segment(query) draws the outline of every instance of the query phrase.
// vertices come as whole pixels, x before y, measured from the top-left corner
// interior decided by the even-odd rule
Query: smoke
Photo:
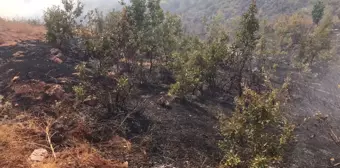
[[[43,14],[44,9],[45,9],[54,5],[61,5],[61,0],[0,0],[1,1],[0,10],[0,17],[9,18],[15,18],[17,17],[22,18],[40,18]],[[106,11],[110,10],[114,8],[119,8],[119,0],[81,0],[85,5],[85,12],[92,9],[97,8],[103,11]]]

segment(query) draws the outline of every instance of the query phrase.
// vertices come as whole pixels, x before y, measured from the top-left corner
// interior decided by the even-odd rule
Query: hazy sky
[[[54,5],[59,4],[60,0],[0,0],[0,16],[5,17],[31,17],[39,15],[41,16],[42,12],[42,10],[46,8],[47,7]]]
[[[42,16],[43,10],[53,5],[57,5],[60,4],[61,0],[0,0],[0,16],[3,17],[31,17]],[[86,8],[107,7],[112,7],[116,4],[118,0],[83,0],[81,1],[85,3]]]

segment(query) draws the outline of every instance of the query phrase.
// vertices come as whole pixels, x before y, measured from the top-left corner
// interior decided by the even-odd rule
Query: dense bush
[[[244,90],[243,95],[237,98],[235,102],[236,106],[234,111],[231,117],[228,117],[221,120],[221,132],[224,137],[224,140],[220,142],[220,148],[226,152],[223,164],[223,167],[227,167],[248,168],[248,167],[257,168],[267,167],[275,165],[281,162],[286,148],[293,136],[294,126],[289,123],[284,117],[285,115],[281,109],[283,95],[287,86],[286,84],[282,89],[274,89],[261,93],[257,93],[247,88]]]
[[[44,13],[44,17],[45,26],[47,31],[46,36],[47,41],[54,43],[63,43],[67,42],[67,40],[72,38],[73,36],[73,32],[77,24],[76,19],[81,16],[83,8],[83,4],[78,1],[75,4],[75,1],[71,0],[62,0],[63,8],[59,6],[54,6],[47,9]]]
[[[218,24],[212,23],[214,24],[206,29],[209,30],[206,40],[201,40],[198,38],[188,38],[182,43],[183,48],[179,52],[174,54],[174,64],[173,69],[175,73],[177,82],[172,87],[169,93],[178,93],[182,95],[189,92],[194,93],[194,91],[202,87],[203,85],[214,86],[215,84],[218,70],[226,71],[224,68],[229,68],[229,72],[225,73],[231,73],[231,76],[229,80],[232,84],[229,86],[239,88],[239,92],[241,95],[241,84],[243,81],[245,72],[249,72],[249,65],[252,60],[252,53],[256,47],[258,36],[259,25],[258,20],[256,17],[257,9],[255,4],[252,4],[249,9],[241,18],[240,25],[233,43],[229,43],[229,39],[225,30],[219,28]]]

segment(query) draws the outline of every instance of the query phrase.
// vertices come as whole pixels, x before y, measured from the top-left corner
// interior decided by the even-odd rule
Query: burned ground
[[[168,105],[159,104],[159,100],[167,97],[168,85],[146,84],[138,86],[133,96],[131,107],[134,111],[123,120],[124,124],[113,122],[118,116],[108,115],[104,107],[98,106],[94,107],[84,104],[73,107],[75,103],[72,86],[78,84],[79,80],[74,68],[79,62],[76,55],[66,54],[39,40],[33,40],[29,39],[22,41],[11,41],[0,47],[0,93],[3,97],[0,101],[7,101],[15,107],[9,111],[0,113],[1,124],[7,124],[26,123],[33,118],[39,122],[46,123],[48,119],[57,120],[51,127],[54,134],[52,138],[56,151],[61,152],[66,150],[70,147],[77,147],[80,139],[85,141],[100,151],[101,157],[110,160],[128,161],[130,167],[155,167],[165,165],[176,167],[216,167],[223,156],[218,147],[218,142],[221,138],[218,131],[218,121],[219,113],[228,113],[232,110],[233,99],[231,95],[227,100],[224,96],[214,95],[189,98],[185,101],[175,99]],[[340,70],[337,58],[326,71],[315,71],[312,76],[294,76],[292,83],[292,97],[289,103],[289,116],[295,121],[297,140],[291,147],[291,152],[287,158],[288,163],[286,167],[327,167],[337,164],[340,150],[336,135],[340,135],[338,123],[340,119],[339,111],[340,79]],[[34,140],[42,145],[46,145],[46,136],[42,135]],[[70,107],[55,109],[56,102],[63,102]],[[23,157],[27,157],[32,151],[25,151]],[[283,69],[282,78],[288,70]],[[75,119],[73,120],[66,119],[71,116]],[[322,115],[315,115],[318,111]],[[1,159],[0,163],[6,163]],[[334,157],[334,161],[329,160]],[[23,143],[19,145],[28,145]],[[30,150],[35,148],[26,148]]]
[[[176,100],[172,103],[170,108],[164,108],[157,102],[161,97],[165,96],[166,87],[154,87],[153,85],[139,86],[135,96],[136,102],[143,102],[143,109],[133,114],[127,118],[126,123],[128,129],[124,134],[109,126],[115,127],[110,120],[114,120],[114,118],[110,118],[105,115],[97,115],[99,112],[105,114],[105,109],[83,105],[79,109],[77,115],[85,115],[92,116],[95,121],[93,125],[99,128],[91,128],[90,134],[86,139],[95,146],[102,151],[104,157],[115,160],[128,161],[131,167],[150,167],[160,165],[167,164],[179,167],[213,167],[217,165],[221,157],[217,144],[219,138],[217,126],[218,122],[217,114],[222,110],[215,107],[218,104],[212,100],[201,102],[197,100],[189,101],[184,101]],[[54,118],[62,121],[61,116],[71,114],[59,114],[51,108],[55,105],[56,101],[62,101],[67,98],[72,103],[73,98],[71,86],[77,84],[78,80],[74,68],[78,61],[71,56],[65,55],[58,57],[62,62],[51,59],[56,54],[54,49],[49,45],[39,41],[32,40],[18,43],[13,46],[4,46],[0,47],[1,62],[0,67],[1,73],[0,77],[1,85],[0,89],[5,101],[9,101],[14,107],[10,113],[1,114],[2,121],[9,121],[12,119],[16,120],[17,116],[22,115],[26,115],[36,117],[42,120],[49,118]],[[108,146],[109,142],[118,135],[119,135],[132,143],[132,152],[117,152],[114,146]],[[58,139],[58,133],[56,133],[55,143],[68,146],[72,146],[71,142],[64,139]],[[68,132],[78,127],[65,124],[65,132]],[[64,93],[58,96],[59,89],[53,90],[56,86],[60,86]],[[68,136],[67,133],[63,133],[59,136]],[[55,91],[49,95],[49,90]],[[216,111],[211,110],[213,106]],[[62,147],[56,149],[62,150]]]

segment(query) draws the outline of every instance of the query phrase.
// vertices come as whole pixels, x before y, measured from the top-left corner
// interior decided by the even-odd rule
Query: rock
[[[15,53],[12,55],[15,57],[24,57],[25,52],[23,51],[19,51]]]
[[[64,62],[59,58],[56,56],[51,56],[50,59],[52,61],[58,64],[60,64]]]
[[[56,55],[55,56],[63,60],[65,60],[67,58],[63,55],[65,54],[59,53]]]
[[[54,85],[48,89],[45,93],[49,95],[49,96],[53,96],[60,100],[63,99],[65,91],[64,90],[61,85]]]
[[[35,149],[30,156],[30,160],[33,161],[40,162],[44,160],[46,157],[47,159],[48,153],[48,151],[47,150],[43,148],[38,148],[40,149]]]
[[[88,96],[84,101],[85,104],[94,107],[92,106],[96,106],[98,103],[98,99],[94,96]]]
[[[11,81],[12,82],[18,81],[17,80],[21,77],[18,76],[14,76]]]
[[[51,54],[54,55],[58,55],[56,54],[60,53],[60,49],[54,48],[53,47],[50,51]]]

